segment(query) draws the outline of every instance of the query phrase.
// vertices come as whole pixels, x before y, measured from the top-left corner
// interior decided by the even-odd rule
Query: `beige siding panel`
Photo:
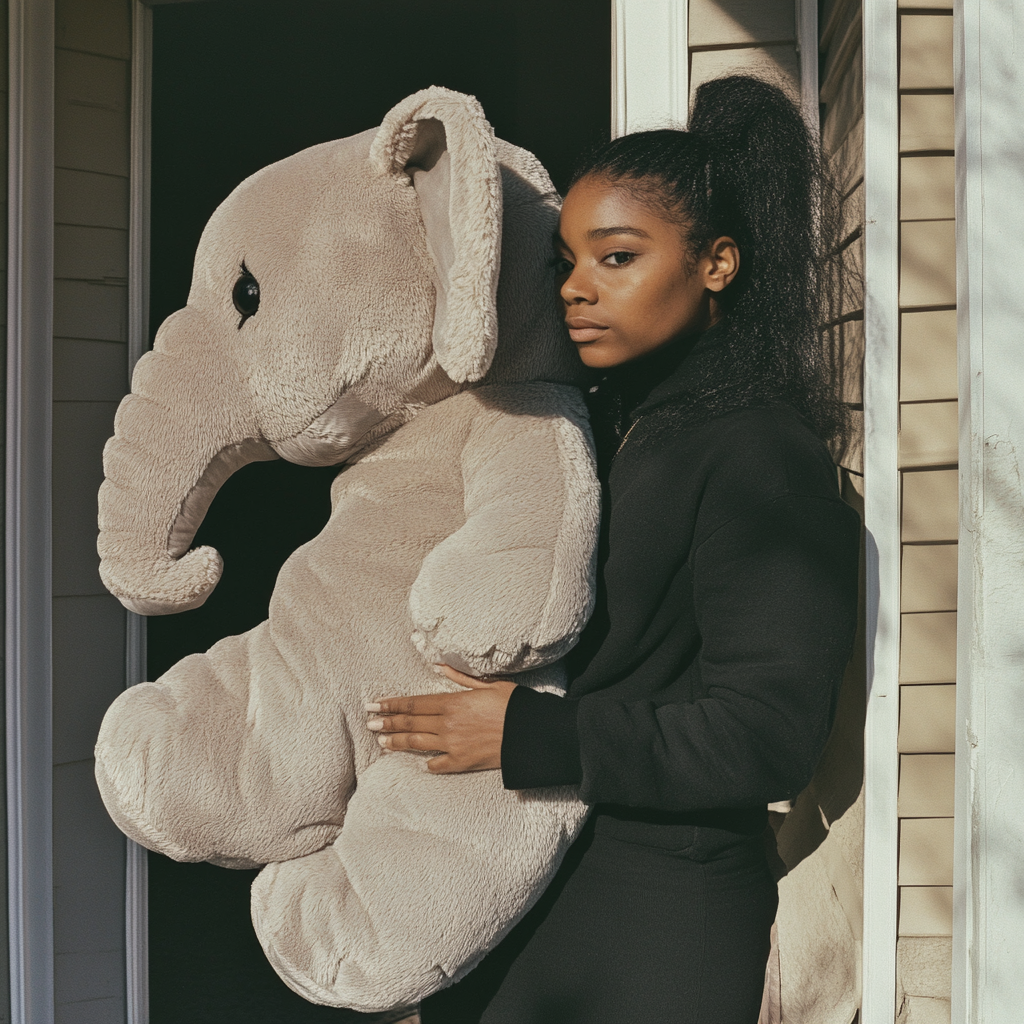
[[[54,1024],[113,1024],[119,1024],[124,1018],[124,1000],[120,997],[113,997],[105,999],[82,1001],[55,1005]]]
[[[903,312],[901,317],[900,362],[900,399],[904,402],[951,400],[958,396],[956,309]]]
[[[925,997],[950,998],[952,955],[951,940],[947,937],[906,937],[897,942],[897,966],[902,987],[908,995]]]
[[[841,236],[844,240],[856,232],[863,229],[864,221],[864,186],[862,181],[855,188],[845,199],[842,206],[842,219]]]
[[[76,339],[54,339],[54,354],[53,396],[55,401],[118,402],[128,391],[127,353],[123,344],[115,342],[91,341]]]
[[[912,9],[953,10],[953,0],[899,0],[899,8],[908,10]]]
[[[123,937],[125,840],[105,811],[95,783],[93,761],[89,759],[53,767],[54,819],[62,825],[54,833],[54,882],[58,897],[55,901],[55,951],[59,956],[80,957],[93,952],[104,954],[95,962],[96,976],[92,981],[84,978],[80,972],[87,961],[64,960],[65,971],[58,970],[57,1001],[68,1002],[117,996],[119,991],[113,986],[124,981],[118,970],[108,972],[105,953],[123,954]],[[97,946],[98,935],[111,936],[111,946]]]
[[[940,754],[901,754],[897,814],[902,818],[918,817],[923,818],[952,817],[954,812],[954,754],[944,753]]]
[[[900,468],[908,468],[956,464],[958,459],[957,401],[903,404],[900,408],[899,455]]]
[[[691,79],[690,86],[691,101],[698,86],[703,82],[729,74],[741,73],[769,76],[790,93],[791,98],[798,100],[800,92],[800,76],[799,59],[793,44],[757,47],[692,52],[690,58]]]
[[[946,469],[903,473],[902,478],[902,538],[904,542],[948,541],[958,539],[958,469]]]
[[[863,179],[864,167],[863,128],[863,119],[861,116],[851,127],[848,133],[838,141],[835,149],[829,151],[831,155],[830,166],[838,187],[845,193],[849,192]]]
[[[690,0],[689,9],[688,42],[690,47],[736,45],[770,42],[793,41],[795,36],[794,6],[791,0]]]
[[[127,334],[127,291],[126,287],[79,281],[56,280],[54,284],[54,336],[60,337],[125,342]]]
[[[900,822],[899,884],[913,886],[951,886],[953,882],[953,818],[924,818],[920,819],[905,819]]]
[[[956,684],[926,685],[903,685],[900,689],[900,713],[898,747],[899,753],[953,753],[955,749],[955,724]]]
[[[73,170],[59,167],[55,172],[54,196],[55,210],[54,216],[56,224],[83,225],[127,230],[129,209],[129,178]]]
[[[901,598],[901,612],[912,612],[956,611],[957,606],[957,544],[904,545],[902,555]]]
[[[903,936],[952,936],[952,914],[953,892],[952,886],[936,886],[934,887],[901,887],[900,891],[898,935]]]
[[[55,107],[55,162],[57,166],[127,177],[129,158],[129,128],[128,121],[129,99],[129,65],[124,61],[59,49],[56,54]]]
[[[850,414],[850,423],[849,442],[845,451],[838,460],[838,465],[863,478],[863,457],[864,417],[862,409],[851,409]]]
[[[901,89],[953,89],[953,18],[949,15],[909,15],[900,18],[900,56],[899,85]]]
[[[903,153],[919,151],[952,151],[954,147],[954,125],[953,96],[949,94],[933,94],[915,95],[900,96],[900,149]]]
[[[113,434],[113,420],[117,402],[55,402],[53,416],[53,432],[55,440],[53,455],[53,592],[56,597],[107,593],[98,575],[99,558],[96,549],[96,521],[97,493],[103,478],[102,451],[105,442]]]
[[[79,0],[57,0],[55,21],[56,43],[58,47],[128,60],[131,54],[131,6],[128,0],[89,0],[85,4]]]
[[[900,220],[925,220],[952,219],[955,215],[955,158],[951,156],[906,156],[901,158],[900,169]]]
[[[117,229],[56,224],[54,235],[54,273],[57,278],[119,283],[127,283],[128,261],[128,240],[126,231]]]
[[[856,236],[839,253],[830,257],[826,266],[829,273],[833,275],[833,294],[830,298],[832,308],[830,314],[832,320],[850,317],[863,311],[863,292],[861,286],[863,279],[864,236]]]
[[[53,601],[53,759],[55,764],[86,760],[92,757],[102,716],[124,687],[124,658],[120,656],[125,644],[126,612],[117,600],[109,595],[84,597],[62,597]]]
[[[825,150],[829,155],[833,154],[848,134],[863,117],[863,79],[861,51],[858,46],[852,64],[836,83],[834,94],[827,98],[827,108],[822,129],[822,137]]]
[[[864,324],[861,318],[844,322],[834,328],[840,348],[841,397],[843,401],[849,404],[861,404],[863,396]]]
[[[900,307],[907,308],[956,304],[955,220],[942,221],[923,221],[904,223],[901,228],[900,267]]]
[[[956,678],[956,612],[951,612],[906,614],[901,616],[900,683],[931,683],[954,682]]]
[[[951,999],[932,998],[920,996],[907,996],[905,1005],[907,1013],[906,1020],[915,1024],[951,1024]]]

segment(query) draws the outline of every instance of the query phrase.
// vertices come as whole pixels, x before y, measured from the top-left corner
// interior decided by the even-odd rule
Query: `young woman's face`
[[[738,249],[731,238],[718,238],[696,262],[689,253],[679,224],[664,218],[606,179],[592,176],[579,180],[565,198],[555,241],[558,258],[558,283],[567,327],[585,365],[602,369],[631,361],[674,340],[703,331],[717,320],[718,307],[713,297],[734,278],[739,265]]]

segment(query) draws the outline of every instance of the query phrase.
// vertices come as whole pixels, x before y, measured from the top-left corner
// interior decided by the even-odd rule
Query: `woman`
[[[856,624],[858,517],[841,502],[828,447],[842,442],[844,421],[817,332],[821,314],[821,214],[827,207],[816,150],[797,110],[777,88],[754,78],[734,77],[705,84],[698,92],[689,131],[648,131],[609,142],[581,166],[565,199],[556,246],[558,285],[569,333],[585,364],[603,373],[591,396],[604,504],[596,610],[569,662],[568,699],[445,671],[465,692],[381,701],[369,723],[390,750],[435,750],[431,771],[501,770],[507,789],[576,784],[595,811],[552,883],[530,913],[470,976],[423,1003],[422,1024],[626,1024],[633,1021],[755,1024],[778,895],[762,843],[768,802],[793,798],[808,782],[828,735]]]

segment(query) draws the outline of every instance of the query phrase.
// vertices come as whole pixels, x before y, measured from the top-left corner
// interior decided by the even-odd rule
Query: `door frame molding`
[[[51,526],[53,238],[55,16],[53,2],[9,0],[8,312],[7,323],[5,646],[8,946],[11,1020],[16,1024],[35,1024],[54,1019],[52,774],[52,547]]]

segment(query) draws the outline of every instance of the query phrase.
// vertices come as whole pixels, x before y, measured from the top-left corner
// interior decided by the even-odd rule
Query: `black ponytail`
[[[798,109],[777,86],[750,76],[734,76],[706,82],[698,88],[687,131],[668,129],[635,133],[615,139],[585,157],[574,173],[572,184],[589,175],[604,177],[685,224],[688,252],[696,260],[717,236],[734,237],[740,249],[740,272],[719,298],[725,316],[712,359],[706,361],[702,392],[693,398],[709,415],[764,401],[786,401],[807,417],[819,435],[838,453],[846,440],[846,413],[837,393],[836,373],[820,332],[835,301],[830,291],[839,278],[825,269],[837,247],[838,203],[817,146]]]

